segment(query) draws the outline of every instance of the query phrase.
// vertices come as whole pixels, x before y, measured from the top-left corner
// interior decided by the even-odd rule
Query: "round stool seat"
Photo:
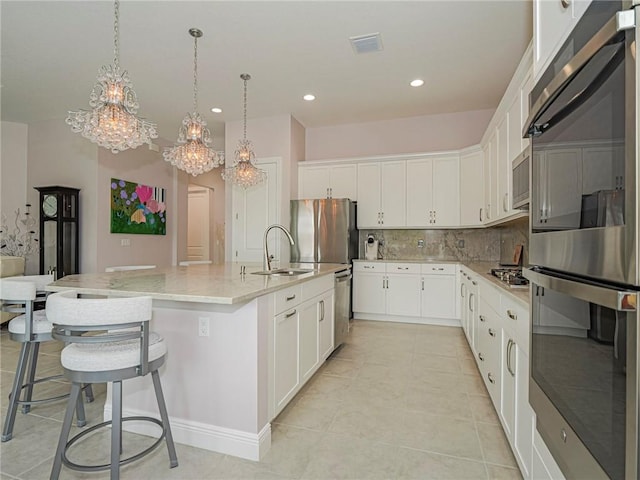
[[[52,323],[47,319],[45,310],[40,310],[33,312],[33,333],[38,334],[47,333],[51,333],[52,329]],[[25,334],[25,327],[26,315],[23,314],[12,319],[9,324],[9,332],[15,334]]]
[[[74,371],[87,372],[95,372],[115,370],[134,367],[140,364],[140,339],[132,339],[115,342],[101,343],[70,344],[63,349],[61,355],[61,363],[64,368]],[[166,354],[167,350],[164,339],[158,334],[154,332],[149,332],[149,348],[148,359],[150,363]]]

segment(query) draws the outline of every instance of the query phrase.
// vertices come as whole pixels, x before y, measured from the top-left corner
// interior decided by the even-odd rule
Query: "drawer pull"
[[[507,315],[513,320],[517,320],[517,316],[516,314],[511,311],[513,310],[507,310]]]
[[[365,269],[371,269],[375,268],[373,266],[365,265],[362,267]]]
[[[442,271],[445,269],[441,267],[439,268],[432,267],[432,270],[435,271]]]
[[[409,267],[397,267],[398,270],[409,270]]]
[[[486,320],[484,316],[483,315],[479,315],[479,319],[481,322],[485,322]]]
[[[497,336],[496,335],[496,332],[491,328],[489,328],[488,331],[489,335],[493,337]]]
[[[477,286],[477,282],[476,281],[472,281],[472,285]]]
[[[488,379],[491,384],[495,384],[495,381],[491,372],[490,371],[487,375]]]
[[[479,357],[480,361],[484,361],[485,359],[482,353],[480,351],[478,354],[478,359]]]
[[[285,318],[289,318],[295,315],[297,312],[298,311],[294,310],[293,311],[287,314],[285,314]]]
[[[291,296],[287,296],[286,298],[286,301],[290,301],[296,298],[296,295],[295,294]]]

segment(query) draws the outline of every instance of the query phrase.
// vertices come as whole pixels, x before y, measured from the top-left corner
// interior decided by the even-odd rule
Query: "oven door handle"
[[[572,59],[568,61],[542,92],[531,107],[529,116],[525,122],[522,134],[524,139],[537,133],[538,127],[534,124],[570,82],[597,53],[600,49],[609,44],[619,43],[625,40],[623,32],[629,26],[628,16],[636,14],[633,9],[616,13],[580,50]]]
[[[637,292],[617,289],[592,283],[585,283],[585,281],[577,279],[573,280],[569,276],[544,273],[537,269],[523,268],[523,275],[533,283],[544,288],[556,291],[585,301],[590,302],[618,311],[637,311]]]

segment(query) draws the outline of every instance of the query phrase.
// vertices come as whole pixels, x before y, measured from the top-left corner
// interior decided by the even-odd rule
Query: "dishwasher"
[[[343,344],[349,332],[349,324],[351,308],[351,284],[352,276],[350,268],[335,273],[335,292],[334,315],[335,320],[334,333],[334,349]]]

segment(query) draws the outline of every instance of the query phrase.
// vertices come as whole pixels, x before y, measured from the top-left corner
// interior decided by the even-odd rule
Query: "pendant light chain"
[[[243,76],[244,86],[244,105],[243,116],[244,120],[243,135],[243,139],[246,140],[247,136],[246,131],[247,133],[247,87],[248,75]]]
[[[114,62],[115,70],[118,71],[119,69],[119,0],[115,0],[114,5]]]
[[[197,46],[198,36],[194,36],[194,67],[193,90],[193,103],[194,107],[192,111],[197,112]]]

